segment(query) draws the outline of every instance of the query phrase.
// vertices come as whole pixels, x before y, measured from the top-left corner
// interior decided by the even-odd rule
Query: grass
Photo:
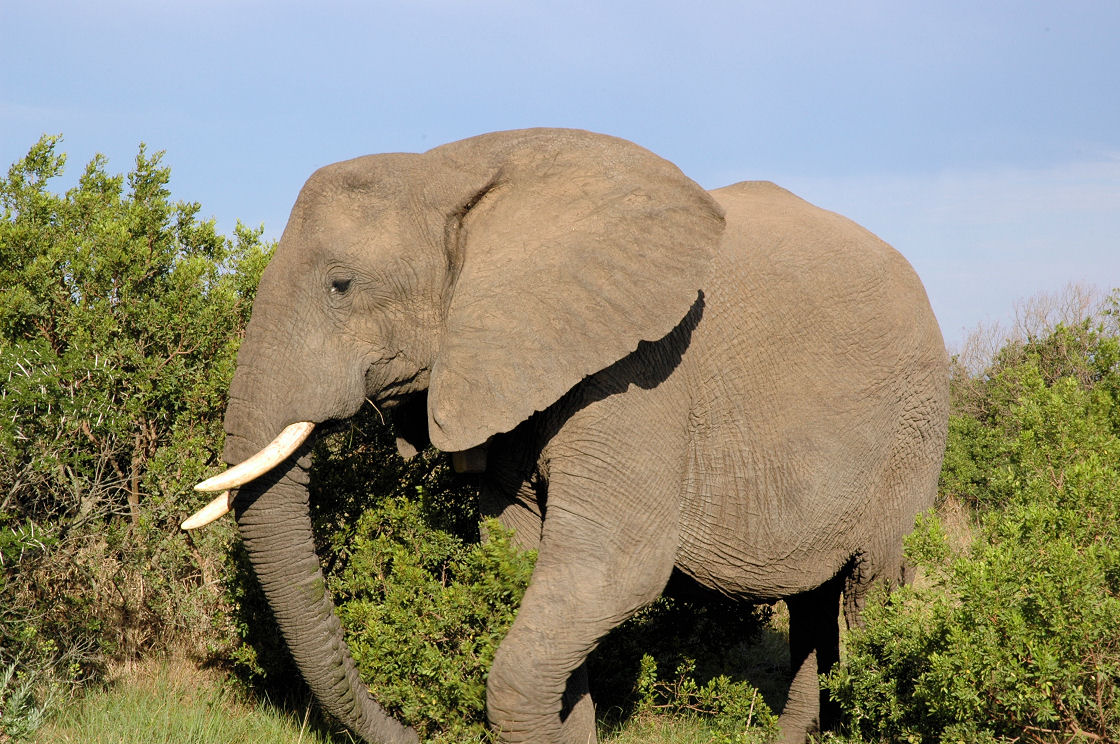
[[[331,734],[312,724],[309,709],[301,714],[280,710],[266,702],[245,701],[222,673],[200,670],[191,662],[179,659],[151,660],[118,669],[104,688],[92,692],[39,730],[33,741],[37,744],[236,744],[243,742],[268,742],[272,744],[348,744],[355,741],[345,733]],[[647,715],[632,718],[616,730],[600,732],[602,744],[707,744],[728,741],[700,717]]]
[[[356,741],[344,732],[330,733],[307,704],[296,711],[283,709],[266,701],[251,699],[221,671],[198,669],[194,663],[181,658],[150,659],[115,669],[104,686],[90,692],[40,728],[33,740],[37,744],[229,744],[244,742],[266,742],[277,744],[350,744]],[[719,734],[701,716],[638,715],[619,724],[601,724],[600,741],[604,744],[670,743],[703,744],[745,741]],[[788,663],[784,606],[779,605],[770,625],[745,656],[745,676],[758,686],[770,705],[780,705],[786,695],[780,668]]]
[[[620,730],[600,738],[601,744],[708,744],[727,741],[727,737],[716,732],[700,718],[689,716],[646,716],[631,718]]]
[[[341,744],[352,740],[345,736],[332,736],[312,724],[309,708],[302,715],[280,710],[266,703],[250,703],[241,699],[221,673],[198,670],[191,662],[180,660],[146,661],[117,671],[112,680],[105,688],[88,694],[68,710],[40,729],[35,739],[36,744],[232,744],[236,742],[268,742],[278,744]]]

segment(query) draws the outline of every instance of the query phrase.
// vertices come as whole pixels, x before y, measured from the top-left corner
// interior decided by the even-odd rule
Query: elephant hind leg
[[[901,538],[892,536],[891,540],[883,540],[877,545],[853,557],[844,573],[843,601],[843,612],[847,628],[851,629],[863,626],[862,614],[870,591],[877,585],[884,585],[888,591],[912,583],[916,569],[904,559]]]
[[[839,659],[839,605],[845,577],[840,575],[818,588],[786,599],[789,615],[789,635],[792,677],[787,700],[779,721],[782,734],[780,741],[789,744],[805,742],[808,734],[833,727],[838,720],[838,711],[820,687],[818,675],[829,671]]]

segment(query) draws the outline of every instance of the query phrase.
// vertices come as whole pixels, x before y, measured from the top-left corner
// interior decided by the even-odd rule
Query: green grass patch
[[[642,714],[632,718],[621,728],[605,735],[601,732],[601,744],[754,744],[768,741],[773,734],[761,732],[759,728],[745,728],[741,731],[731,732],[712,722],[708,716],[681,714],[676,715]]]
[[[280,710],[266,703],[253,704],[243,699],[222,674],[199,671],[188,661],[149,661],[120,673],[102,688],[90,693],[39,730],[35,741],[39,744],[229,744],[233,742],[268,742],[278,744],[338,744],[351,741],[348,737],[325,734],[309,708],[297,713]]]
[[[350,744],[355,741],[345,732],[330,733],[310,708],[304,707],[302,712],[281,710],[267,702],[245,698],[240,685],[222,673],[199,670],[191,662],[180,660],[150,660],[133,667],[117,671],[103,687],[90,692],[37,731],[36,744],[230,744],[234,742],[268,742],[272,744]],[[758,728],[759,720],[747,720],[741,732],[729,730],[726,721],[709,715],[649,710],[636,714],[620,726],[612,726],[599,732],[602,744],[741,744],[766,741],[772,733]],[[767,720],[770,715],[760,699],[758,709],[761,720]],[[482,741],[490,738],[483,735],[467,741]]]

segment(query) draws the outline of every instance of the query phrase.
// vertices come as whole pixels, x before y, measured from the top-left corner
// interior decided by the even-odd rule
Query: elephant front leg
[[[494,479],[484,482],[480,494],[480,512],[483,517],[496,517],[503,526],[514,533],[514,545],[520,550],[538,550],[540,542],[543,519],[535,490],[529,481],[511,478],[504,473],[500,473]],[[517,485],[509,485],[513,481]]]
[[[551,503],[536,567],[515,622],[497,652],[487,683],[487,707],[489,720],[502,742],[532,742],[536,744],[585,744],[596,741],[594,710],[587,690],[584,662],[601,638],[661,592],[671,572],[673,555],[669,539],[646,545],[631,544],[624,550],[612,528],[556,509]]]

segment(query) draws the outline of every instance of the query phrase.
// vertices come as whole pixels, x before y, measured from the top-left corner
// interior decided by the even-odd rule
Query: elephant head
[[[315,424],[352,417],[366,401],[401,412],[417,409],[420,417],[397,428],[403,455],[416,450],[407,440],[426,439],[448,453],[470,450],[548,407],[582,379],[674,329],[697,299],[723,226],[722,211],[708,195],[670,163],[624,140],[572,130],[527,130],[479,136],[419,154],[374,155],[332,165],[315,172],[301,191],[274,256],[262,278],[230,390],[224,460],[237,467],[199,486],[200,490],[238,489],[232,499],[223,494],[192,527],[232,506],[249,555],[297,665],[323,707],[369,741],[409,741],[415,734],[386,716],[361,683],[346,649],[314,550],[308,508],[306,438]]]

